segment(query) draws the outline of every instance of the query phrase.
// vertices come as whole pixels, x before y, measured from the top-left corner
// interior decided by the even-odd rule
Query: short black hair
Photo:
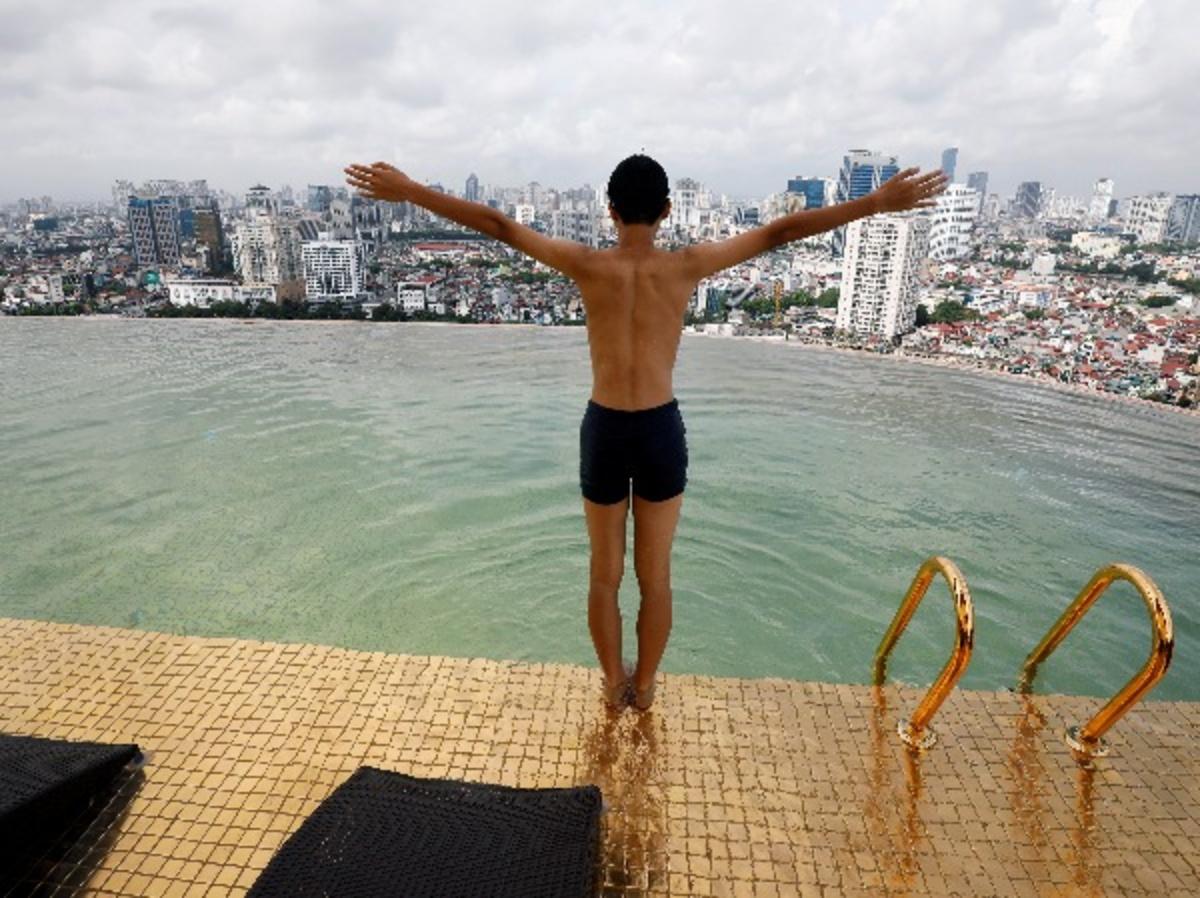
[[[624,159],[617,165],[609,179],[607,190],[609,200],[621,221],[626,224],[654,224],[662,214],[668,201],[669,186],[666,172],[657,161],[643,154],[634,154]]]

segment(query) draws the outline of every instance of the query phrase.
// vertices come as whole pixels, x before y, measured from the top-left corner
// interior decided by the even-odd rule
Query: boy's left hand
[[[360,195],[376,199],[399,202],[408,199],[408,188],[413,182],[402,172],[386,162],[377,162],[369,166],[354,163],[344,169],[347,175],[347,182],[358,191]]]
[[[942,170],[935,170],[921,174],[917,167],[910,167],[891,177],[869,195],[873,200],[877,211],[886,213],[934,207],[936,203],[935,197],[944,191],[948,183],[948,178]]]

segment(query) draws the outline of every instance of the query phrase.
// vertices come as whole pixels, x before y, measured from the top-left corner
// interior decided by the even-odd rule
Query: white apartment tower
[[[551,237],[571,240],[591,246],[598,246],[598,231],[595,211],[582,202],[574,208],[557,209],[551,212]]]
[[[270,214],[278,213],[278,201],[268,187],[260,184],[252,187],[248,190],[245,200],[246,207],[252,209],[260,209]]]
[[[365,267],[365,254],[363,245],[357,241],[328,239],[328,234],[322,234],[321,239],[305,242],[302,247],[304,278],[307,298],[311,301],[357,300],[364,292],[363,276]]]
[[[1200,194],[1176,196],[1169,213],[1165,237],[1168,240],[1194,244],[1200,242]]]
[[[971,246],[971,238],[980,209],[981,196],[975,190],[958,183],[951,183],[938,198],[932,213],[929,241],[929,256],[940,261],[956,259],[969,254]]]
[[[915,321],[918,268],[928,251],[930,218],[919,214],[879,215],[857,220],[847,227],[840,294],[835,325],[836,329],[860,335],[879,334],[889,339],[912,329]]]
[[[710,206],[708,196],[702,184],[691,178],[684,177],[677,179],[670,194],[671,212],[666,222],[667,228],[679,228],[690,231],[697,229],[701,223],[701,212]]]
[[[1157,243],[1164,239],[1168,217],[1173,200],[1171,194],[1157,193],[1152,195],[1130,197],[1126,208],[1125,217],[1127,228],[1135,233],[1138,243]]]
[[[1095,221],[1102,221],[1108,218],[1109,210],[1113,194],[1114,184],[1111,178],[1100,178],[1094,184],[1089,210],[1089,217]]]
[[[236,224],[232,238],[232,248],[235,268],[246,285],[278,285],[301,278],[301,264],[299,250],[299,236],[294,225],[276,218],[260,210],[254,210],[247,220]]]

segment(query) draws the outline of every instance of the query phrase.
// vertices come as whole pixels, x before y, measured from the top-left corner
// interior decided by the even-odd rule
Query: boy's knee
[[[603,573],[591,573],[589,584],[589,595],[603,597],[615,597],[618,592],[623,576],[623,571],[612,571]]]
[[[669,579],[657,578],[653,579],[638,577],[639,590],[643,601],[658,602],[670,602],[672,591]]]

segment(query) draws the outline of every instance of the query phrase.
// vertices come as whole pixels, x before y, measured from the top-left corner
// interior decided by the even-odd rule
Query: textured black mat
[[[6,875],[16,875],[32,866],[92,804],[94,798],[104,793],[128,762],[141,756],[137,745],[78,742],[0,734],[0,884]]]
[[[449,780],[425,779],[363,766],[338,787],[282,846],[248,893],[248,898],[320,895],[330,898],[383,896],[413,898],[583,898],[594,895],[600,830],[601,792],[595,785],[550,789],[526,789]]]

